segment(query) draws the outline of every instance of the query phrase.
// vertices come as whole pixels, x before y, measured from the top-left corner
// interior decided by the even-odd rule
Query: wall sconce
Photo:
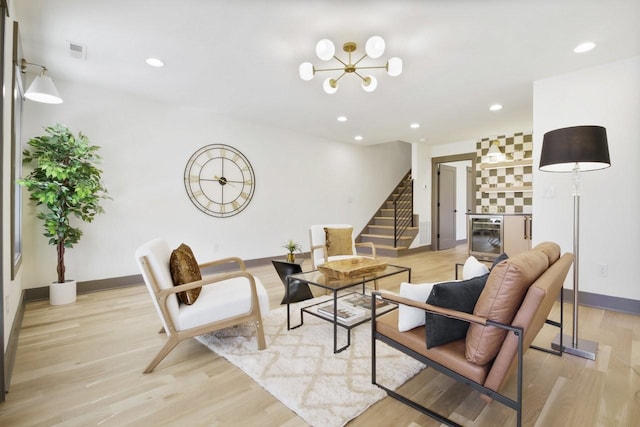
[[[489,158],[489,162],[493,163],[496,162],[502,161],[505,159],[504,156],[499,147],[499,142],[498,140],[494,140],[491,144],[491,145],[488,151],[487,155]]]
[[[26,74],[27,66],[31,65],[40,67],[40,73],[35,78],[25,93],[25,98],[38,102],[52,104],[59,104],[63,102],[63,100],[60,96],[51,78],[47,74],[47,68],[42,65],[28,62],[23,58],[21,61],[21,72]]]

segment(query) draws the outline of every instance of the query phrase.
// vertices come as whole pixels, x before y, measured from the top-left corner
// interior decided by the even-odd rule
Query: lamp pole
[[[580,165],[576,162],[573,168],[573,251],[574,255],[573,276],[573,335],[570,340],[565,335],[560,340],[560,334],[552,341],[552,348],[559,350],[561,347],[564,352],[574,355],[595,361],[599,343],[584,339],[579,339],[578,323],[579,311],[579,238],[580,212],[580,196],[579,175]],[[572,344],[567,345],[568,341]]]
[[[599,126],[574,126],[558,129],[545,133],[540,158],[540,170],[551,172],[573,172],[573,194],[574,206],[573,229],[573,250],[574,254],[573,277],[573,335],[571,339],[562,334],[558,334],[552,342],[552,348],[595,361],[599,343],[580,339],[578,328],[579,306],[579,245],[580,199],[579,176],[580,171],[588,171],[607,168],[611,166],[606,133],[606,128]]]

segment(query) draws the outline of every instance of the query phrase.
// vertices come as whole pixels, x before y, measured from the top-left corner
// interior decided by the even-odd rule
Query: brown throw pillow
[[[170,272],[175,286],[193,282],[202,279],[201,273],[196,260],[189,246],[182,244],[173,251],[170,257]],[[200,293],[201,288],[197,288],[186,291],[177,293],[179,300],[188,305],[194,304]]]
[[[353,255],[353,245],[352,234],[353,230],[352,227],[346,228],[330,228],[324,227],[327,252],[327,256],[349,255]]]
[[[510,324],[521,304],[530,286],[548,267],[549,263],[547,255],[541,251],[532,250],[517,255],[495,266],[492,270],[472,314],[505,324]],[[484,365],[492,361],[499,351],[507,331],[491,326],[484,326],[477,324],[471,324],[466,335],[466,346],[465,353],[467,360],[478,365]]]

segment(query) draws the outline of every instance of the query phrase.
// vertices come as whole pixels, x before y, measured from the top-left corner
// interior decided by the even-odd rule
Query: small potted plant
[[[295,254],[296,252],[301,253],[302,251],[301,245],[292,240],[288,240],[286,244],[282,246],[283,248],[287,249],[288,253],[287,254],[287,262],[291,263],[295,262]]]
[[[23,151],[23,164],[33,166],[33,170],[17,182],[30,191],[30,199],[40,208],[37,217],[43,221],[45,235],[48,239],[50,245],[55,245],[57,250],[57,280],[50,283],[50,304],[56,305],[74,302],[76,297],[76,280],[66,280],[64,256],[66,248],[71,248],[81,239],[82,231],[72,223],[71,218],[75,217],[85,222],[91,222],[97,214],[102,213],[101,200],[108,198],[107,191],[101,180],[101,170],[95,166],[101,157],[97,154],[99,147],[91,145],[87,136],[80,133],[76,136],[65,126],[57,124],[45,128],[45,134],[30,139],[27,144],[31,147]]]

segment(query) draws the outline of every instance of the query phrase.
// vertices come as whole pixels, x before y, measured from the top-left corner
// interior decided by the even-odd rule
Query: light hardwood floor
[[[74,305],[52,307],[46,301],[27,303],[10,390],[0,408],[0,426],[156,426],[160,425],[191,426],[304,426],[302,420],[238,369],[195,340],[184,341],[149,375],[141,373],[163,343],[164,337],[158,334],[159,320],[143,285],[82,295]],[[524,395],[524,425],[531,426],[640,426],[640,317],[581,307],[581,336],[600,343],[598,358],[595,362],[567,355],[561,358],[531,349],[525,354]],[[401,388],[403,392],[466,425],[481,426],[514,426],[514,412],[496,403],[485,405],[476,392],[426,368]],[[413,283],[453,279],[453,263],[465,261],[467,250],[462,246],[451,250],[410,255],[388,261],[412,267]],[[431,419],[387,396],[351,422],[348,426],[436,426]],[[283,295],[283,287],[271,265],[250,269],[263,281],[269,293],[272,307],[277,307]],[[535,344],[546,345],[556,335],[553,327],[542,331]],[[380,287],[397,291],[399,283],[386,279]],[[571,305],[566,305],[566,331],[571,332]]]

